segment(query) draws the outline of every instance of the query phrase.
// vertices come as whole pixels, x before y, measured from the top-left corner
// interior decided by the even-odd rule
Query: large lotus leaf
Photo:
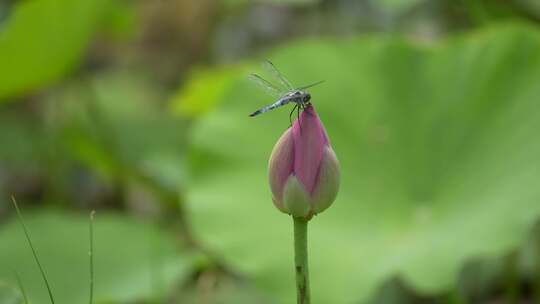
[[[523,240],[531,224],[540,215],[540,136],[540,35],[536,29],[523,25],[506,24],[432,44],[385,36],[338,40],[324,39],[299,42],[284,46],[268,56],[298,85],[324,79],[325,83],[312,89],[313,102],[326,127],[342,167],[342,187],[334,206],[310,222],[310,257],[313,298],[319,303],[347,303],[368,298],[382,281],[396,275],[421,292],[434,292],[453,286],[461,264],[468,258],[502,254]],[[273,208],[267,183],[267,160],[274,144],[289,124],[289,109],[281,109],[251,119],[246,115],[273,100],[258,93],[247,81],[238,80],[221,101],[220,107],[200,121],[193,138],[196,154],[207,155],[205,167],[214,166],[213,174],[198,175],[190,192],[196,229],[210,247],[222,253],[228,262],[254,279],[258,285],[274,295],[277,303],[291,303],[295,300],[292,242],[292,219]]]
[[[32,1],[18,1],[7,19],[1,24],[0,31],[0,96],[1,100],[38,88],[44,85],[49,84],[63,75],[79,61],[94,34],[103,23],[107,8],[111,6],[111,2],[104,0],[36,0]]]
[[[148,223],[144,224],[123,216],[98,213],[94,226],[95,291],[94,296],[97,304],[106,301],[132,301],[138,299],[162,296],[171,289],[172,283],[186,274],[188,263],[191,259],[188,255],[178,255],[178,242],[173,235],[162,232]],[[41,262],[45,270],[57,303],[88,303],[89,285],[89,227],[88,218],[84,216],[48,211],[26,213],[25,220]],[[46,290],[19,223],[13,220],[0,227],[0,282],[10,282],[9,286],[17,286],[15,272],[19,273],[24,287],[31,303],[49,303]]]

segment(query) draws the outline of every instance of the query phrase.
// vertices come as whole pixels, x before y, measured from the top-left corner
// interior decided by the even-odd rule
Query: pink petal
[[[327,146],[324,151],[316,186],[314,191],[312,194],[312,212],[316,214],[321,212],[328,208],[334,201],[338,193],[340,182],[340,167],[339,162],[334,152],[330,146]]]
[[[294,175],[291,175],[287,181],[283,191],[283,206],[286,210],[285,212],[295,217],[307,217],[312,209],[310,195],[306,191],[303,186]]]
[[[277,208],[284,212],[287,212],[283,204],[283,190],[288,179],[293,173],[294,149],[292,133],[290,127],[280,138],[274,147],[269,162],[269,177],[270,185],[273,196],[273,201]]]
[[[310,104],[302,113],[299,119],[294,124],[292,128],[294,143],[294,173],[310,194],[314,191],[317,179],[319,169],[323,155],[324,150],[329,144],[327,135],[323,125],[313,107]]]

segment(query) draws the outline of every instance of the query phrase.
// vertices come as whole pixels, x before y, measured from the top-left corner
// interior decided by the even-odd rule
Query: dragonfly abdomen
[[[256,111],[249,115],[252,117],[269,111],[287,104],[290,102],[291,102],[291,98],[283,98],[270,105],[260,109]]]

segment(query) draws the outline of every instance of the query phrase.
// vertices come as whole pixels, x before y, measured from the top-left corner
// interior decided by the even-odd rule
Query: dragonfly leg
[[[290,121],[290,122],[291,127],[293,123],[292,120],[292,116],[295,110],[297,109],[298,105],[299,104],[295,104],[291,112],[290,113],[289,117]]]
[[[301,108],[303,108],[302,104],[296,104],[298,105],[296,109],[297,109],[297,120],[300,128],[300,132],[302,132],[302,129],[301,124],[299,118]]]

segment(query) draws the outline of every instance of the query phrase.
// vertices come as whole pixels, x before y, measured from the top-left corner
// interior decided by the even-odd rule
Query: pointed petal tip
[[[323,125],[315,111],[312,105],[308,105],[308,107],[303,111],[299,121],[293,125],[294,153],[294,171],[299,180],[305,187],[309,193],[312,193],[315,187],[318,173],[324,150],[328,145],[328,138]]]

